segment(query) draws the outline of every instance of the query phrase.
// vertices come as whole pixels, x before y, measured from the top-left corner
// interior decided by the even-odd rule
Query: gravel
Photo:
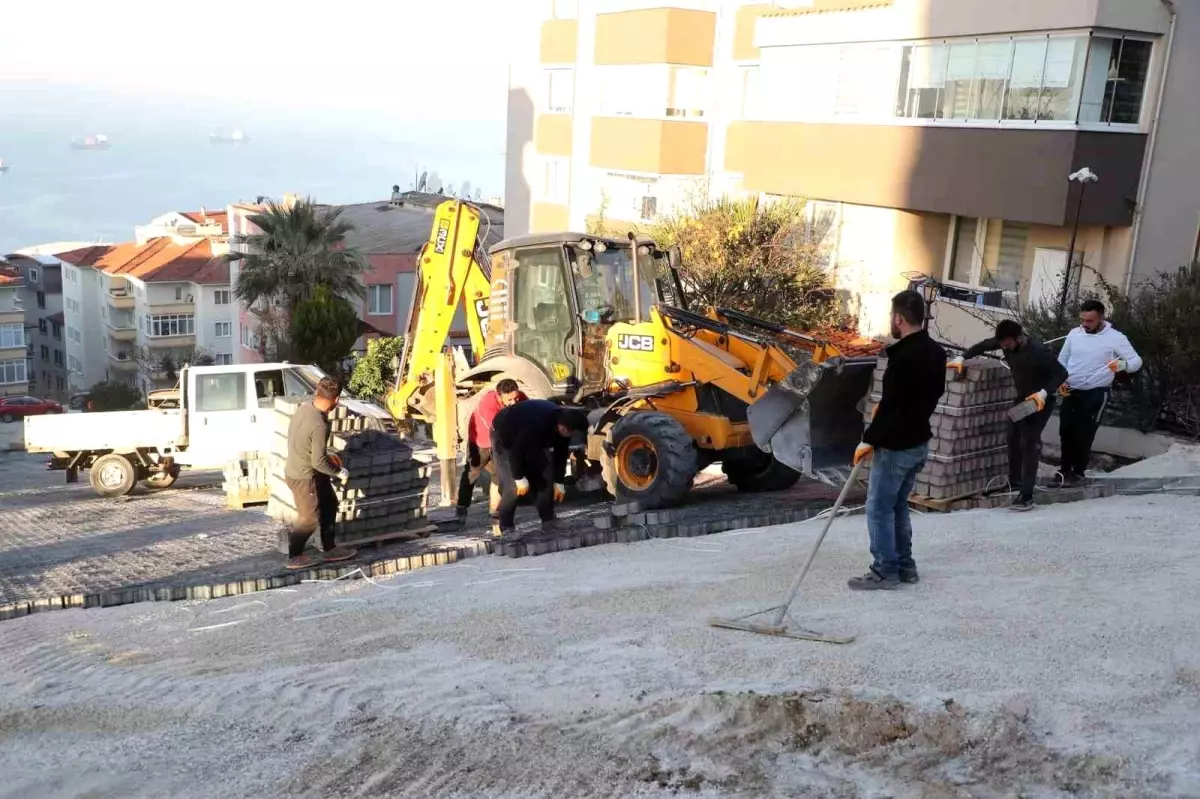
[[[1200,446],[1175,442],[1166,453],[1140,461],[1110,472],[1108,477],[1125,478],[1167,478],[1200,475]]]
[[[665,796],[688,792],[703,796],[1200,796],[1200,617],[1190,600],[1200,589],[1197,498],[1154,496],[1045,507],[1028,514],[987,511],[921,516],[915,525],[922,584],[884,593],[849,593],[844,581],[868,565],[862,518],[836,521],[794,612],[806,626],[858,637],[843,647],[710,628],[707,617],[740,615],[771,605],[782,595],[819,526],[811,523],[688,539],[600,547],[521,561],[486,558],[388,580],[327,583],[230,600],[40,614],[0,625],[0,797],[57,796]]]

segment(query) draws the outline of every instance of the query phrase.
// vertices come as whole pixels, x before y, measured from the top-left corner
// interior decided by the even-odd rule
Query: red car
[[[47,414],[60,414],[64,412],[63,406],[54,401],[26,396],[0,398],[0,422],[8,423],[22,417]]]

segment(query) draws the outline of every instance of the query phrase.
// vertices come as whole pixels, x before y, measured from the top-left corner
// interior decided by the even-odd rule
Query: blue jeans
[[[924,466],[928,457],[928,446],[922,445],[914,448],[900,451],[883,449],[875,449],[870,472],[866,510],[873,562],[872,571],[887,579],[898,578],[901,569],[916,569],[912,554],[912,527],[908,499],[912,491],[918,474]]]

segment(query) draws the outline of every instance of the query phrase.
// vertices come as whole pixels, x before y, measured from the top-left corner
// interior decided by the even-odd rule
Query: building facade
[[[25,314],[25,337],[28,351],[27,368],[28,392],[35,396],[65,401],[69,393],[66,343],[79,333],[65,325],[61,263],[56,257],[48,255],[27,255],[18,253],[6,256],[8,263],[22,275],[23,283],[20,292]]]
[[[615,0],[541,3],[527,27],[529,58],[512,64],[510,84],[507,190],[510,233],[584,227],[597,216],[637,228],[688,207],[693,197],[727,194],[806,198],[814,220],[819,213],[832,277],[865,334],[887,331],[888,298],[919,275],[942,282],[936,332],[955,344],[980,335],[980,304],[992,314],[1057,298],[1065,279],[1071,238],[1077,231],[1072,274],[1087,284],[1101,277],[1121,287],[1196,259],[1200,238],[1200,99],[1189,83],[1200,71],[1200,0],[1058,0],[1038,3],[985,0],[814,0],[772,3],[678,0],[665,7]],[[1068,179],[1086,166],[1100,180],[1085,185]]]
[[[0,396],[24,395],[28,393],[28,352],[25,334],[25,312],[21,296],[23,280],[20,270],[10,264],[4,259],[0,259]]]

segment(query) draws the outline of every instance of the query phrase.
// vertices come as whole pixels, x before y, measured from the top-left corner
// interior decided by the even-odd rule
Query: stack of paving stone
[[[377,420],[340,406],[331,414],[330,449],[338,454],[351,477],[344,485],[335,480],[333,486],[339,502],[334,541],[340,545],[353,545],[380,541],[402,536],[427,535],[434,529],[427,521],[429,479],[431,468],[426,462],[414,456],[413,449],[393,432],[378,428]],[[269,516],[287,524],[294,520],[296,513],[293,497],[283,477],[287,454],[287,428],[300,400],[276,399],[276,446],[271,457]],[[286,550],[286,529],[281,529],[278,542],[281,552]]]
[[[243,452],[238,460],[228,462],[224,469],[223,491],[229,508],[239,509],[251,504],[268,502],[270,491],[271,452]]]
[[[994,359],[975,359],[967,363],[965,376],[960,380],[954,371],[947,370],[946,389],[930,422],[933,432],[928,463],[919,475],[914,491],[914,498],[940,501],[975,495],[1002,485],[1008,476],[1007,433],[1008,420],[1006,412],[1016,401],[1017,393],[1009,371],[1003,363]],[[872,409],[880,399],[887,358],[880,358],[876,369],[870,403]],[[868,407],[864,420],[870,424],[871,411]]]

